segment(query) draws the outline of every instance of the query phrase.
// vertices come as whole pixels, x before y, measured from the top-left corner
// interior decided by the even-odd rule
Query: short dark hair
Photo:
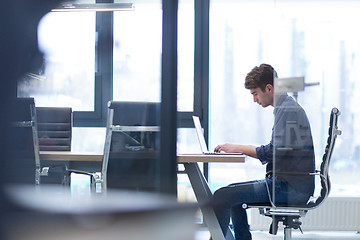
[[[245,88],[248,89],[260,88],[263,92],[264,91],[267,84],[269,84],[273,85],[274,79],[274,77],[278,77],[276,72],[272,66],[268,64],[262,64],[259,66],[255,66],[247,75],[245,79]]]

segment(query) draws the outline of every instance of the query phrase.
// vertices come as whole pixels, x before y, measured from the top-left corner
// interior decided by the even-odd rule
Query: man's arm
[[[219,145],[213,150],[216,152],[220,152],[237,153],[241,153],[254,158],[257,158],[256,147],[251,145],[245,145],[231,144],[227,143],[225,144]]]

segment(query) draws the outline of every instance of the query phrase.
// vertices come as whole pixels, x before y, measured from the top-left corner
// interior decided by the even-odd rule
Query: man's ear
[[[271,84],[267,84],[265,88],[267,89],[265,90],[267,90],[271,93],[273,93],[274,89],[272,85]]]

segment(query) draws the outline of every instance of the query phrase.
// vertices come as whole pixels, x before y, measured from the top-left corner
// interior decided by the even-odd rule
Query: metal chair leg
[[[292,238],[292,228],[290,227],[285,227],[284,230],[284,240],[291,240]]]

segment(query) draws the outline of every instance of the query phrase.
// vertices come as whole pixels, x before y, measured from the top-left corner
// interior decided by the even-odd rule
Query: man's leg
[[[235,232],[236,239],[251,239],[251,235],[249,229],[246,212],[242,207],[242,203],[261,203],[268,202],[269,200],[265,182],[264,180],[254,181],[233,184],[219,189],[214,193],[212,202],[214,207],[214,210],[217,217],[222,230],[225,236],[230,220],[230,216],[232,218]]]
[[[234,231],[235,239],[242,239],[246,240],[248,239],[252,239],[250,231],[250,227],[248,223],[247,213],[245,209],[243,209],[241,205],[237,205],[239,206],[232,207],[231,210],[231,214],[232,222],[234,227]]]

